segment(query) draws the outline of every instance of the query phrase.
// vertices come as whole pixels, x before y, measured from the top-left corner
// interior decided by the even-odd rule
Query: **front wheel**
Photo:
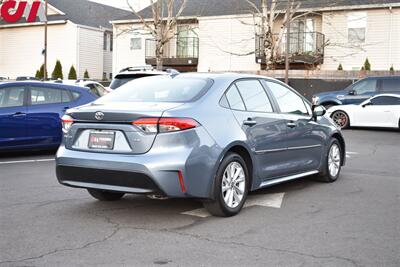
[[[205,207],[211,214],[216,216],[227,217],[235,215],[240,212],[247,198],[249,182],[249,176],[246,164],[242,157],[235,153],[229,153],[222,161],[218,170],[216,180],[214,184],[214,200],[204,202]]]
[[[95,189],[87,189],[90,195],[96,199],[97,199],[101,201],[115,201],[121,199],[124,195],[124,193],[113,192]]]
[[[332,139],[329,148],[326,159],[325,160],[325,166],[323,172],[318,176],[318,180],[329,183],[333,182],[337,180],[340,174],[342,163],[343,162],[342,155],[342,149],[337,139]]]

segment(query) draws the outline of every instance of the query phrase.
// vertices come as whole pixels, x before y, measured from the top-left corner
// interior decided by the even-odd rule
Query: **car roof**
[[[45,85],[46,87],[62,89],[66,89],[85,90],[86,92],[86,88],[81,86],[65,84],[61,83],[56,83],[36,81],[14,81],[12,82],[0,83],[0,85],[4,87],[4,85],[8,87],[9,86],[13,86],[20,85],[25,86],[34,85],[38,86],[39,85]]]
[[[176,78],[183,77],[203,78],[207,79],[220,80],[227,80],[225,79],[232,80],[243,79],[247,78],[262,79],[266,79],[275,81],[279,83],[283,83],[282,82],[276,79],[271,77],[252,74],[242,73],[227,72],[221,73],[216,73],[200,72],[196,73],[192,72],[194,73],[183,73],[176,76],[175,75]]]

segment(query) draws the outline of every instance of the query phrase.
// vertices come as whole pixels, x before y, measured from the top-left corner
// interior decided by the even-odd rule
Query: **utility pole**
[[[285,83],[288,84],[289,84],[289,62],[290,44],[290,33],[291,15],[291,2],[292,1],[288,0],[288,4],[286,12],[287,19],[286,24],[286,39],[285,58]]]
[[[47,29],[48,23],[47,19],[48,11],[48,7],[47,0],[45,0],[45,16],[46,18],[44,26],[45,27],[44,30],[44,80],[46,81],[48,77],[47,76]]]

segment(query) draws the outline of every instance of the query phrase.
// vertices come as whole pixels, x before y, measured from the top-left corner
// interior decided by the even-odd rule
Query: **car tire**
[[[342,148],[339,142],[336,138],[333,138],[330,142],[328,150],[326,156],[323,169],[321,173],[317,175],[316,179],[322,182],[325,182],[330,183],[335,182],[338,178],[339,177],[343,161],[343,157]]]
[[[121,199],[124,195],[124,193],[114,192],[101,190],[95,189],[87,189],[90,195],[96,199],[102,201],[115,201]]]
[[[222,161],[218,169],[213,190],[213,200],[205,201],[203,203],[205,208],[214,216],[227,217],[233,216],[239,213],[245,202],[248,194],[249,182],[249,173],[245,162],[241,156],[235,153],[228,153]],[[233,177],[236,180],[232,180]]]
[[[341,110],[336,110],[338,111],[334,111],[331,116],[332,119],[337,126],[343,129],[345,129],[349,127],[350,125],[350,121],[349,117],[347,113]]]

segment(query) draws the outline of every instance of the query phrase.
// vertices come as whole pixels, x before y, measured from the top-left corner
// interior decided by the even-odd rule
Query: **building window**
[[[104,32],[103,39],[103,50],[106,51],[107,49],[107,34],[108,33]]]
[[[141,50],[142,48],[142,39],[140,38],[131,38],[130,41],[130,50]]]
[[[106,80],[107,78],[107,73],[105,72],[103,72],[103,80]]]
[[[110,51],[113,51],[113,36],[114,35],[110,34]]]
[[[358,12],[356,13],[351,13],[347,16],[348,34],[348,42],[351,43],[365,43],[366,35],[367,17],[367,13],[365,12]]]

